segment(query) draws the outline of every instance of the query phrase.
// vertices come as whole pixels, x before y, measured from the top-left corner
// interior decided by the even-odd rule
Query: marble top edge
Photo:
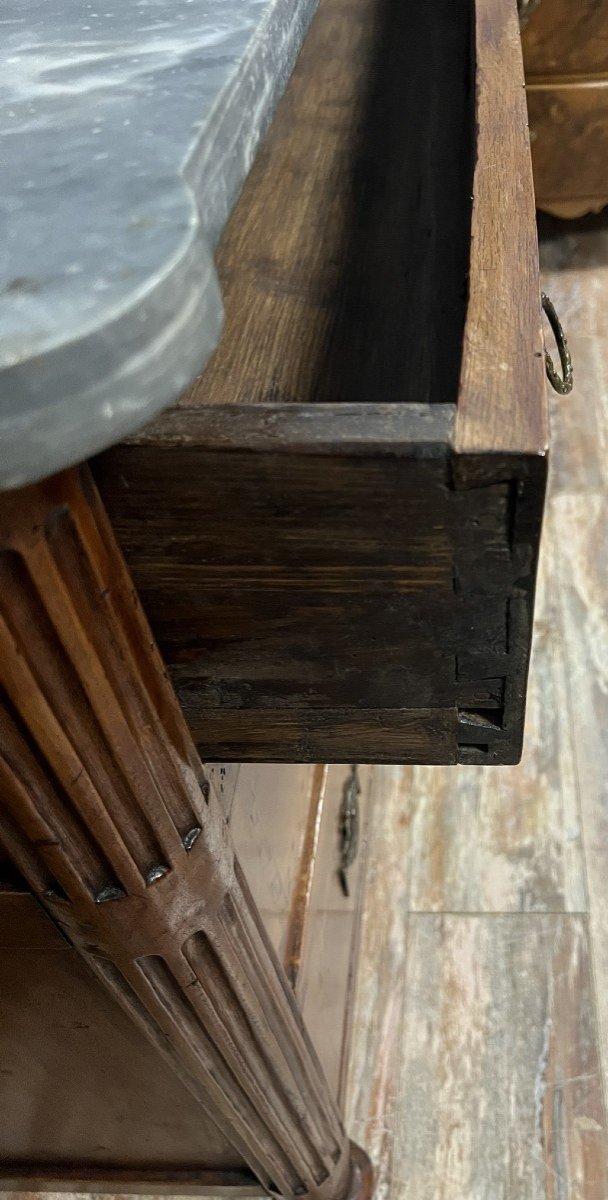
[[[135,430],[172,401],[202,368],[215,345],[221,328],[221,303],[211,255],[293,66],[317,0],[140,0],[131,7],[64,0],[32,0],[25,19],[20,0],[6,0],[2,20],[7,73],[0,86],[0,130],[7,183],[0,204],[5,232],[0,247],[0,487],[16,486],[87,456]]]

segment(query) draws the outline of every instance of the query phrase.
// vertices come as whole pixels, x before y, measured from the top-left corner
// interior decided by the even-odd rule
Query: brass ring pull
[[[546,374],[554,389],[559,395],[567,395],[572,391],[573,383],[573,372],[572,361],[567,342],[562,326],[552,301],[543,291],[541,295],[543,309],[550,323],[558,349],[562,371],[562,376],[557,372],[552,359],[545,348],[545,360]]]

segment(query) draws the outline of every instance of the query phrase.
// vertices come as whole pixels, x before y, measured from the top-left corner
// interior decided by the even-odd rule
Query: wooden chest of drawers
[[[177,406],[136,438],[107,452],[95,466],[98,484],[193,733],[208,760],[514,762],[520,755],[536,564],[545,484],[547,434],[535,225],[519,35],[507,7],[493,0],[437,4],[432,21],[423,5],[326,1],[320,7],[299,62],[219,249],[218,261],[226,303],[225,335],[209,368]]]
[[[288,1200],[371,1200],[371,1164],[348,1139],[340,1109],[364,855],[355,860],[358,810],[362,850],[370,775],[353,762],[506,763],[520,755],[546,467],[547,433],[535,219],[516,6],[497,0],[437,0],[432,6],[393,0],[321,0],[307,43],[217,255],[226,301],[226,332],[214,360],[181,402],[142,434],[100,456],[92,467],[107,513],[86,467],[0,497],[0,958],[4,966],[0,1144],[0,1180],[5,1188],[284,1196]]]

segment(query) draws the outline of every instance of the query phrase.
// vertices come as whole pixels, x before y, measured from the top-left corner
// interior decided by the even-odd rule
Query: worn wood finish
[[[565,404],[557,395],[551,399],[551,420],[554,446],[551,469],[550,494],[567,493],[600,492],[605,485],[608,450],[608,377],[605,350],[608,339],[608,241],[606,234],[606,212],[565,224],[545,214],[539,214],[540,249],[543,285],[558,307],[576,367],[575,388]]]
[[[578,206],[577,216],[587,211],[599,211],[608,201],[608,78],[600,81],[587,80],[578,87],[558,78],[545,85],[529,84],[527,91],[532,155],[538,206],[550,212],[565,203]]]
[[[221,1173],[201,1171],[151,1171],[134,1172],[126,1170],[107,1171],[103,1174],[83,1169],[58,1173],[52,1170],[41,1172],[26,1172],[12,1181],[7,1178],[7,1185],[15,1186],[16,1191],[0,1192],[3,1200],[11,1200],[14,1195],[22,1196],[25,1182],[30,1197],[67,1193],[101,1195],[106,1200],[119,1195],[138,1195],[149,1198],[160,1195],[179,1195],[206,1196],[216,1200],[239,1200],[243,1197],[268,1196],[250,1176],[236,1172]],[[351,1150],[353,1161],[352,1183],[346,1200],[372,1200],[372,1184],[367,1158],[358,1146],[352,1145]]]
[[[296,883],[291,900],[291,906],[284,958],[286,972],[291,985],[295,986],[301,970],[305,940],[321,841],[322,824],[324,824],[325,804],[330,768],[325,764],[317,764],[314,768],[307,825],[299,861]]]
[[[572,219],[591,212],[599,212],[608,202],[608,172],[606,146],[608,135],[608,5],[605,0],[580,0],[575,6],[564,0],[538,4],[523,32],[523,46],[537,207],[560,218]]]
[[[163,1180],[188,1194],[214,1193],[214,1185],[240,1195],[239,1158],[176,1078],[107,993],[102,990],[29,891],[17,883],[0,886],[0,1027],[3,1086],[0,1090],[0,1182],[9,1187],[11,1170],[34,1187],[45,1163],[47,1186],[55,1186],[52,1172],[61,1170],[78,1190],[110,1189],[163,1191]],[[266,928],[285,967],[333,1094],[339,1099],[346,1057],[357,942],[370,770],[360,767],[361,845],[349,877],[351,897],[343,896],[339,878],[341,811],[350,767],[244,766],[240,769],[229,816],[231,838]],[[90,1164],[81,1181],[73,1175],[73,1161]],[[27,1078],[27,1089],[17,1090],[16,1080]]]
[[[560,596],[563,634],[568,653],[569,714],[572,723],[585,843],[591,930],[598,1012],[606,1093],[608,1097],[608,917],[606,905],[606,876],[608,869],[608,748],[606,742],[606,723],[608,719],[608,621],[606,611],[608,580],[608,487],[599,492],[556,496],[551,503],[552,518],[561,535],[557,563],[560,576]]]
[[[455,401],[468,260],[473,137],[470,84],[472,0],[435,0],[435,19],[429,23],[422,7],[390,0],[322,0],[292,78],[222,240],[217,259],[226,309],[226,331],[213,361],[185,398],[186,404],[345,401]]]
[[[527,22],[522,35],[526,76],[531,81],[540,76],[568,75],[608,73],[608,3],[604,0],[577,0],[576,5],[569,0],[542,0]]]
[[[401,1064],[392,1169],[402,1200],[433,1200],[441,1193],[457,1200],[494,1196],[549,1200],[561,1196],[604,1200],[608,1186],[608,1149],[593,1012],[591,967],[584,920],[578,917],[538,916],[532,924],[525,916],[426,916],[410,917],[403,1030],[399,1046]]]
[[[546,466],[542,456],[451,457],[433,442],[422,443],[415,458],[400,443],[377,442],[377,426],[366,439],[364,414],[355,450],[326,459],[318,428],[310,446],[291,442],[284,412],[274,448],[262,449],[272,412],[259,406],[251,411],[252,433],[246,449],[214,448],[215,414],[208,408],[193,417],[189,434],[157,444],[119,446],[98,462],[97,475],[117,533],[195,738],[208,759],[230,760],[455,762],[459,759],[510,762],[520,755],[535,573]],[[325,410],[328,444],[332,445],[335,410]],[[154,540],[146,536],[151,503],[157,515]]]
[[[345,1197],[370,1191],[362,1157],[354,1157],[286,979],[275,956],[234,855],[221,806],[206,779],[88,473],[68,472],[42,485],[3,495],[0,501],[0,681],[2,686],[1,841],[40,900],[108,989],[170,1061],[185,1085],[265,1186],[288,1196]]]
[[[497,451],[542,454],[548,446],[548,436],[538,271],[538,256],[523,74],[516,7],[501,0],[485,0],[476,7],[476,163],[473,184],[473,202],[467,315],[463,342],[455,442],[456,452]],[[509,104],[496,102],[498,96],[509,95]]]
[[[390,1199],[434,1200],[444,1194],[459,1200],[492,1196],[554,1200],[561,1195],[583,1200],[603,1200],[607,1188],[608,1128],[603,1104],[589,941],[585,916],[514,911],[519,902],[517,887],[512,888],[510,914],[482,911],[475,914],[412,913],[411,876],[408,871],[409,822],[404,800],[404,781],[398,768],[373,768],[377,818],[372,830],[363,923],[360,969],[354,1012],[354,1046],[349,1068],[346,1114],[350,1129],[368,1148],[375,1163],[378,1192]],[[538,908],[548,896],[541,878],[530,900]],[[538,833],[531,830],[529,844],[535,846]],[[434,905],[435,897],[416,900]]]
[[[31,1200],[37,1197],[44,1200],[50,1195],[69,1194],[75,1196],[93,1194],[105,1200],[120,1196],[138,1195],[147,1200],[160,1195],[175,1196],[203,1196],[218,1200],[241,1200],[245,1197],[263,1197],[260,1184],[246,1173],[193,1171],[177,1169],[168,1171],[89,1170],[83,1169],[75,1170],[67,1167],[59,1171],[47,1168],[35,1171],[22,1168],[12,1178],[7,1175],[0,1179],[6,1190],[0,1192],[1,1200],[12,1200],[17,1196],[21,1200],[25,1191]]]

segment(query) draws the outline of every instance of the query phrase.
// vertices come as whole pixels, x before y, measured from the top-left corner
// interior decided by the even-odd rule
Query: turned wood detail
[[[87,469],[62,473],[47,483],[0,496],[0,839],[52,917],[108,987],[166,1056],[268,1189],[286,1197],[311,1196],[333,1200],[370,1194],[370,1171],[365,1155],[350,1145],[285,976],[262,925],[235,856],[220,805],[206,777]]]

